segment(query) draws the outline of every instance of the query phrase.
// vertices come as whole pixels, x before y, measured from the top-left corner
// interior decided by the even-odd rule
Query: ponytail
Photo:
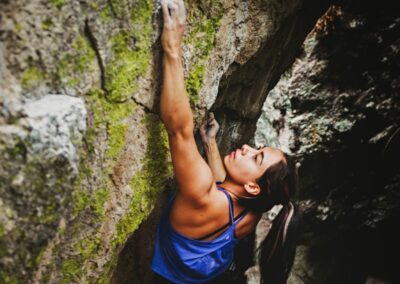
[[[242,201],[245,206],[256,212],[268,212],[272,226],[266,237],[258,249],[259,264],[262,284],[286,284],[290,272],[293,264],[301,219],[301,214],[297,207],[290,199],[294,197],[298,187],[298,178],[297,167],[294,159],[290,156],[284,153],[285,161],[281,161],[269,167],[261,177],[257,181],[262,191],[257,198]]]
[[[259,248],[259,261],[261,276],[261,284],[286,284],[286,282],[293,264],[300,222],[301,220],[301,215],[297,207],[291,202],[287,202],[273,220],[271,229]]]

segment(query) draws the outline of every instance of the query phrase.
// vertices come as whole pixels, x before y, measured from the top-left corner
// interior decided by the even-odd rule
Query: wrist
[[[215,137],[207,137],[203,139],[202,140],[203,144],[209,145],[213,144],[217,144],[216,143]]]
[[[207,154],[211,154],[215,152],[218,148],[217,143],[215,139],[216,138],[209,138],[205,141],[203,141],[203,145],[205,149]]]

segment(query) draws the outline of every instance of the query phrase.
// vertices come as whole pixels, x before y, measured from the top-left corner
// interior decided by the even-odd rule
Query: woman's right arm
[[[184,5],[182,0],[163,0],[162,4],[164,24],[162,35],[162,44],[164,52],[163,63],[163,81],[160,102],[160,115],[168,133],[170,149],[175,176],[179,189],[179,194],[189,202],[198,203],[202,201],[213,187],[214,182],[212,174],[210,169],[198,151],[195,141],[193,132],[194,130],[193,117],[184,83],[184,79],[181,55],[181,47],[186,18]]]

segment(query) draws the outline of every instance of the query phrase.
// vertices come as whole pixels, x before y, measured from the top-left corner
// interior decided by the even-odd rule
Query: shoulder
[[[261,218],[262,214],[254,211],[249,211],[244,217],[236,226],[235,230],[235,234],[236,238],[240,239],[245,237],[251,233],[255,230],[257,225]]]
[[[190,207],[194,209],[200,209],[202,210],[207,209],[211,209],[211,207],[218,207],[220,203],[225,201],[226,197],[224,199],[224,194],[218,189],[216,184],[212,183],[207,191],[201,194],[187,195],[185,192],[178,190],[176,198],[179,207],[183,205],[186,207]]]
[[[229,221],[229,212],[228,201],[225,195],[215,187],[215,189],[211,190],[209,194],[203,198],[198,200],[187,199],[184,195],[178,193],[172,205],[169,217],[169,219],[175,230],[176,230],[184,235],[194,238],[199,238],[213,231],[224,224]]]

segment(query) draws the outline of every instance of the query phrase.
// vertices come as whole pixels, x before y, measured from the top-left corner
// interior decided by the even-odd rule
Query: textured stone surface
[[[147,180],[154,178],[156,164],[146,165],[144,159],[149,141],[164,141],[156,116],[143,112],[149,109],[156,88],[147,86],[156,82],[152,77],[151,45],[157,40],[157,24],[152,25],[153,1],[132,1],[121,3],[117,1],[29,1],[2,1],[0,5],[1,36],[0,47],[0,98],[1,156],[13,162],[1,164],[1,195],[3,216],[1,220],[1,265],[0,282],[12,283],[17,282],[66,283],[106,281],[118,253],[118,247],[147,215],[158,192],[163,189],[163,183],[169,176],[166,148],[153,142],[151,153],[162,158],[156,183],[148,185]],[[137,197],[133,197],[134,175],[149,166],[153,173],[140,177],[144,184],[136,185]],[[47,93],[60,93],[59,99],[67,97],[79,102],[72,105],[67,101],[52,102]],[[82,113],[83,100],[71,97],[83,97],[88,118]],[[84,123],[87,127],[83,140],[81,131]],[[148,192],[152,186],[159,187],[153,194]],[[72,115],[66,115],[64,109],[72,109]],[[154,24],[160,20],[155,12]],[[145,100],[140,97],[139,88],[144,94]]]
[[[68,210],[72,192],[68,185],[78,176],[78,149],[82,143],[82,137],[86,127],[86,110],[82,99],[63,95],[47,95],[38,100],[29,100],[18,106],[21,118],[12,124],[0,125],[0,150],[2,161],[0,168],[0,202],[1,250],[2,280],[6,282],[12,282],[12,276],[8,276],[3,272],[16,270],[25,271],[25,267],[35,266],[35,260],[46,240],[54,236],[56,229],[61,218]]]
[[[36,155],[47,159],[53,157],[61,156],[67,159],[72,169],[77,173],[78,167],[78,153],[72,142],[81,142],[82,136],[86,129],[86,111],[83,100],[78,98],[62,95],[47,95],[39,100],[28,102],[23,106],[23,111],[26,116],[22,120],[22,124],[26,124],[26,127],[29,128],[29,138],[21,137],[21,139],[25,139],[29,144],[32,155]]]
[[[118,262],[118,256],[128,238],[148,216],[171,175],[170,160],[166,146],[165,133],[156,114],[160,82],[161,52],[159,37],[161,25],[159,2],[144,0],[116,1],[36,0],[32,1],[1,1],[0,6],[0,97],[1,155],[14,162],[2,164],[1,189],[2,211],[7,218],[2,217],[1,238],[1,282],[26,281],[50,283],[108,283]],[[280,68],[264,72],[275,78],[289,65],[300,43],[325,5],[311,7],[311,1],[292,0],[283,2],[275,1],[187,1],[188,21],[184,47],[184,67],[187,87],[198,126],[207,108],[221,109],[220,114],[226,113],[220,105],[231,102],[230,91],[222,92],[232,74],[239,78],[258,60],[260,53],[270,58],[283,46],[291,55],[286,57]],[[83,137],[74,135],[83,130],[84,114],[75,109],[77,116],[63,116],[63,110],[73,106],[63,103],[52,108],[48,94],[83,98],[87,114],[86,131]],[[267,90],[272,84],[253,90],[249,103],[249,115],[254,126]],[[232,137],[232,144],[251,137],[251,133],[233,133],[231,127],[224,127],[220,137]],[[64,123],[56,119],[48,120],[36,114],[47,107],[50,118],[55,112],[69,121]],[[36,229],[30,234],[24,235],[18,228],[28,223]],[[18,219],[26,202],[33,205],[23,220]],[[134,252],[144,263],[149,260],[150,252]],[[29,238],[31,243],[17,249],[17,242]],[[27,130],[34,116],[37,123]],[[270,52],[264,53],[269,45],[275,46]],[[225,117],[224,123],[230,124],[231,117]],[[27,182],[36,184],[30,187],[23,186]],[[25,105],[29,101],[35,101],[31,107]],[[22,193],[17,188],[30,188]],[[306,17],[308,25],[301,25]],[[140,276],[144,280],[148,271]],[[35,232],[41,232],[40,237],[36,237]],[[73,121],[74,127],[66,126]],[[127,271],[119,266],[118,271]]]
[[[212,107],[221,126],[222,130],[218,139],[224,153],[249,141],[253,136],[263,103],[268,93],[277,82],[281,73],[291,65],[298,52],[298,48],[304,40],[307,33],[311,30],[319,16],[327,9],[329,1],[321,1],[317,3],[310,1],[297,2],[293,1],[288,1],[284,3],[271,1],[258,1],[256,5],[249,6],[249,14],[248,30],[253,31],[257,36],[257,40],[248,43],[243,51],[244,56],[238,55],[223,76],[219,85],[218,96],[215,103]],[[253,48],[259,46],[256,53]]]
[[[400,250],[396,240],[399,236],[391,230],[395,227],[399,209],[399,168],[396,161],[400,154],[399,125],[400,104],[398,72],[400,27],[398,15],[393,11],[395,5],[394,1],[383,1],[378,6],[368,0],[361,5],[346,2],[332,8],[319,22],[315,31],[305,40],[303,53],[270,93],[264,108],[265,112],[258,124],[256,142],[279,146],[295,155],[300,160],[301,204],[305,211],[305,233],[301,241],[292,279],[293,283],[362,283],[375,277],[383,282],[396,283],[400,278],[394,263]]]
[[[110,283],[149,282],[148,264],[152,249],[142,238],[152,239],[164,191],[172,175],[165,133],[157,115],[161,68],[161,51],[159,37],[161,25],[159,2],[147,0],[113,1],[37,0],[27,1],[0,1],[0,156],[0,283]],[[331,14],[321,25],[318,33],[308,38],[304,53],[270,95],[269,100],[275,107],[266,106],[272,129],[279,129],[279,135],[272,142],[297,155],[302,162],[303,188],[302,196],[310,231],[319,243],[332,232],[326,224],[343,224],[344,229],[358,225],[372,229],[387,221],[396,209],[399,178],[386,167],[387,175],[376,175],[383,183],[366,180],[357,186],[359,179],[351,179],[368,173],[373,178],[377,171],[365,157],[371,157],[372,163],[392,165],[398,144],[398,80],[396,76],[398,56],[398,19],[385,9],[380,12],[383,16],[373,22],[374,5],[352,5],[340,15]],[[186,1],[188,20],[183,52],[186,83],[197,126],[208,109],[214,110],[221,125],[218,140],[224,152],[252,139],[264,100],[281,75],[293,62],[305,37],[331,1],[290,0],[246,1],[191,1]],[[332,275],[328,264],[311,258],[296,270],[296,278],[326,283],[321,275]],[[303,247],[304,258],[316,253],[308,238]],[[258,132],[256,140],[271,141],[270,135]],[[356,213],[354,223],[346,221],[353,209]],[[382,278],[377,271],[371,278]],[[360,187],[369,189],[360,195]],[[132,255],[136,261],[128,262]]]

